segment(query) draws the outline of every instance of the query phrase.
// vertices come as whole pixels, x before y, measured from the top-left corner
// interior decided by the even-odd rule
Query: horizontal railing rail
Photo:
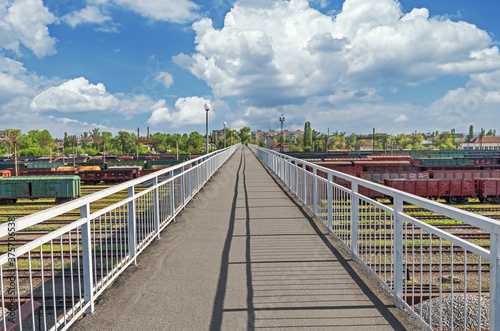
[[[130,265],[136,263],[137,256],[156,238],[160,238],[161,231],[166,227],[237,149],[240,145],[235,145],[223,150],[214,152],[163,170],[138,178],[40,212],[0,225],[0,239],[16,242],[16,233],[22,230],[63,215],[76,209],[80,211],[80,218],[73,221],[23,245],[13,245],[0,258],[0,290],[1,294],[0,331],[15,328],[22,330],[67,330],[81,314],[93,312],[96,298]],[[120,201],[103,206],[101,202],[116,194]]]
[[[424,325],[430,329],[450,330],[461,329],[487,329],[496,330],[500,328],[500,259],[500,224],[491,218],[462,210],[327,168],[253,145],[248,146],[281,180],[327,228],[330,234],[338,238],[351,252],[352,257],[368,268],[393,295],[396,306],[405,308]],[[411,215],[411,209],[404,210],[403,204],[416,205],[430,214],[444,216],[454,223],[472,225],[475,229],[462,238],[460,231],[456,233],[447,232],[432,224],[426,223]],[[467,235],[473,237],[478,232],[489,239],[467,239]],[[391,203],[380,203],[375,198],[390,199]]]

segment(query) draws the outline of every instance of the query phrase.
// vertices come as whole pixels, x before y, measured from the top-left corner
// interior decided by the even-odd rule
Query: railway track
[[[469,208],[471,207],[462,208],[458,207],[458,209],[459,209],[470,212],[477,213],[498,212],[500,212],[500,206],[498,207],[487,207]],[[405,213],[412,212],[429,212],[429,210],[423,208],[409,207],[405,207],[404,210]]]

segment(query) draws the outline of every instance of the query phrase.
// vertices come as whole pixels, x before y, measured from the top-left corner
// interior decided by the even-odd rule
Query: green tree
[[[240,137],[242,145],[243,144],[245,144],[251,137],[251,129],[248,127],[244,127],[239,130],[238,135]]]
[[[121,153],[134,153],[135,151],[135,135],[131,135],[129,132],[123,131],[119,131],[117,137],[116,136],[117,144],[117,148],[120,152]]]
[[[307,148],[311,147],[312,145],[312,136],[311,125],[309,121],[307,121],[306,123],[305,121],[304,132],[304,137],[303,146]]]
[[[470,125],[469,129],[469,133],[467,137],[468,140],[470,140],[474,139],[474,130],[473,125]]]

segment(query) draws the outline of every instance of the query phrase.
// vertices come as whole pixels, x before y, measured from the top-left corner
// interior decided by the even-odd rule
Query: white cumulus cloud
[[[206,112],[204,109],[204,104],[211,102],[207,99],[199,97],[187,97],[185,98],[179,98],[175,104],[175,111],[169,110],[164,100],[160,101],[155,107],[156,108],[152,113],[152,114],[148,121],[149,124],[156,127],[166,125],[175,128],[181,127],[187,125],[197,125],[204,124],[206,120]],[[209,110],[209,120],[213,120],[215,116],[214,110]]]
[[[496,71],[471,75],[471,78],[465,87],[461,87],[447,92],[446,95],[432,103],[427,109],[426,115],[433,121],[449,127],[454,127],[458,130],[467,131],[470,124],[477,123],[484,123],[496,127],[500,126],[500,121],[498,115],[498,109],[500,109],[500,70]]]
[[[398,117],[393,120],[394,123],[398,123],[405,122],[409,120],[408,116],[407,116],[404,114],[400,114]]]
[[[195,13],[199,6],[193,2],[188,0],[151,0],[147,1],[125,0],[114,0],[115,3],[130,9],[147,18],[155,20],[181,23],[193,20],[199,16]]]
[[[375,86],[383,80],[395,80],[405,84],[418,84],[443,75],[471,74],[500,68],[500,55],[489,34],[473,25],[465,22],[432,17],[426,8],[417,8],[407,13],[403,12],[399,3],[394,0],[346,0],[341,11],[333,18],[310,7],[308,0],[279,0],[271,2],[248,1],[238,1],[225,18],[222,29],[215,29],[210,19],[205,18],[194,23],[196,52],[190,55],[182,54],[173,57],[174,61],[208,84],[217,98],[235,96],[242,98],[246,104],[261,107],[270,107],[289,104],[302,104],[311,97],[333,94],[336,90]]]
[[[55,39],[51,37],[47,26],[57,21],[56,17],[50,13],[41,0],[13,0],[15,1],[0,0],[0,49],[5,49],[13,51],[21,54],[21,45],[31,50],[37,57],[41,57],[55,53]]]
[[[64,16],[62,19],[66,22],[72,27],[75,27],[80,24],[89,23],[98,24],[102,24],[112,19],[111,17],[102,13],[98,6],[89,6],[77,11],[73,12]]]
[[[155,102],[149,96],[141,94],[133,95],[122,93],[110,94],[102,83],[92,84],[85,77],[80,77],[64,82],[58,86],[54,86],[47,89],[33,98],[30,107],[33,111],[42,112],[79,113],[83,113],[95,111],[121,114],[129,119],[138,114],[151,112],[154,108]]]
[[[163,85],[166,87],[164,88],[169,88],[173,83],[174,81],[172,75],[167,72],[164,72],[162,71],[157,73],[154,79]]]
[[[51,87],[34,98],[31,104],[31,108],[38,111],[44,111],[53,110],[61,112],[76,112],[99,111],[104,111],[118,108],[119,100],[115,97],[107,92],[106,89],[102,83],[94,84],[89,83],[89,81],[83,77],[79,77],[68,81],[56,87]]]

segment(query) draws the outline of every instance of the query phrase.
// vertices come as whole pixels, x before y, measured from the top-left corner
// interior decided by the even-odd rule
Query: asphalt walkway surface
[[[324,227],[315,221],[266,169],[247,147],[241,147],[206,185],[177,218],[161,235],[161,239],[152,244],[138,259],[138,266],[129,267],[101,297],[95,308],[95,313],[84,317],[73,326],[72,330],[247,330],[259,329],[288,330],[294,329],[337,330],[421,330],[420,325],[404,311],[393,306],[392,299],[372,277],[366,273],[358,263],[351,261],[343,248],[326,234]]]

